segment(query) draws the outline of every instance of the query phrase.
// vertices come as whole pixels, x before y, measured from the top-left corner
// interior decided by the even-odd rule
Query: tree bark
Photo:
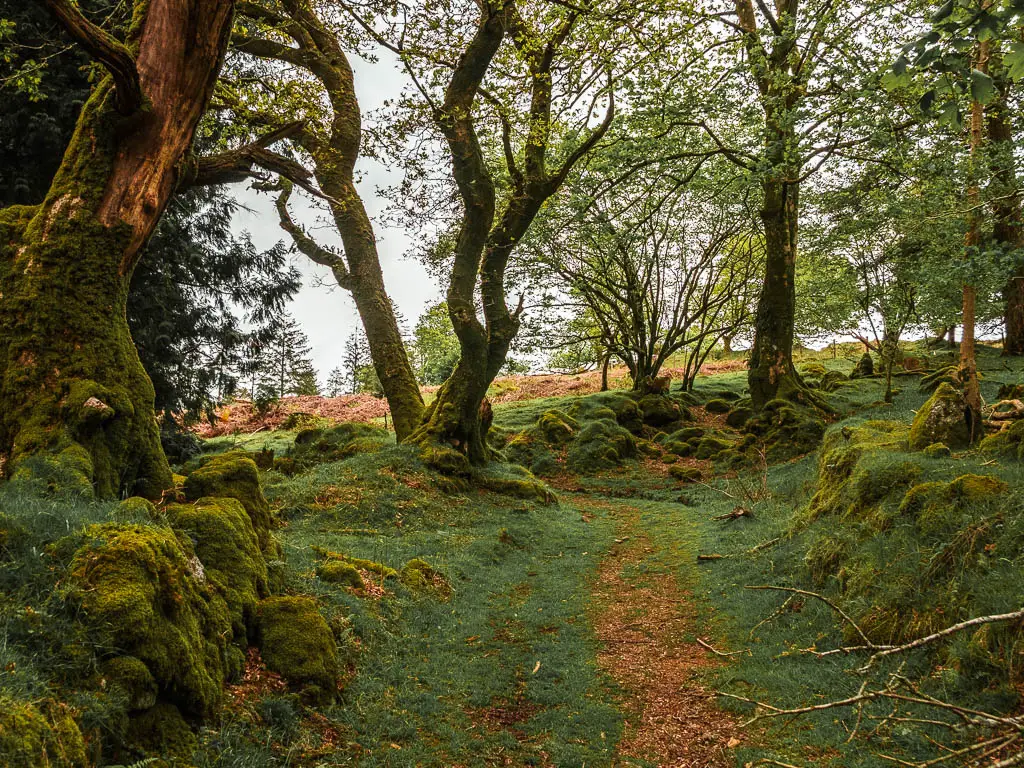
[[[322,196],[327,200],[344,248],[343,257],[319,246],[291,220],[287,207],[289,184],[277,204],[282,227],[291,234],[298,248],[316,263],[330,267],[338,284],[352,294],[365,331],[373,365],[392,415],[397,441],[406,440],[420,423],[425,407],[384,280],[373,227],[355,184],[354,169],[359,156],[361,139],[361,114],[350,63],[335,33],[328,28],[307,3],[288,0],[282,4],[285,13],[253,3],[242,3],[239,12],[267,20],[294,38],[295,48],[271,40],[241,39],[235,45],[241,51],[258,57],[276,59],[305,69],[320,81],[332,108],[332,120],[325,130],[302,130],[292,138],[313,158],[315,178]],[[289,177],[295,176],[273,156],[269,165],[257,156],[254,162]]]
[[[982,404],[977,370],[975,340],[976,288],[971,282],[964,282],[962,297],[962,330],[959,354],[959,377],[963,384],[967,411],[967,418],[972,440],[980,434]],[[978,165],[984,137],[984,107],[980,102],[971,101],[970,141],[971,167],[966,196],[968,215],[965,248],[969,250],[980,245],[981,235],[980,190],[978,178]],[[989,41],[978,42],[975,60],[975,69],[986,73],[989,56]]]
[[[795,265],[797,242],[798,184],[777,178],[770,178],[763,183],[764,201],[761,216],[765,231],[765,277],[756,313],[754,339],[749,364],[748,382],[754,407],[759,409],[772,399],[789,396],[803,388],[792,361],[795,312]]]
[[[606,353],[603,358],[602,362],[601,383],[601,391],[604,392],[609,390],[609,377],[610,355]]]
[[[1017,251],[1022,245],[1022,229],[1020,198],[1014,164],[1014,140],[1012,118],[1008,105],[1010,84],[997,60],[993,70],[998,95],[995,101],[985,108],[986,127],[992,159],[993,193],[995,197],[992,203],[994,221],[992,234],[994,243],[1007,251]],[[1005,304],[1004,315],[1005,336],[1003,350],[1004,355],[1017,356],[1024,355],[1024,261],[1018,257],[1015,268],[1004,289],[1003,295]]]
[[[157,498],[172,480],[160,445],[153,390],[132,343],[125,316],[127,289],[141,251],[175,187],[179,165],[190,149],[195,128],[208,103],[227,43],[232,11],[232,0],[141,0],[136,3],[132,37],[124,48],[134,57],[138,85],[146,101],[145,107],[123,114],[133,103],[133,95],[114,85],[132,79],[120,60],[116,78],[108,75],[96,87],[83,108],[74,135],[43,204],[32,208],[8,208],[0,212],[0,453],[6,454],[5,474],[44,476],[59,486],[75,486],[107,498],[130,493]]]

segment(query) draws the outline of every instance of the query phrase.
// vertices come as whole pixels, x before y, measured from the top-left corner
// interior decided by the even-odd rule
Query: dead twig
[[[752,655],[751,649],[744,649],[739,651],[727,652],[720,651],[716,649],[708,643],[700,638],[696,638],[696,642],[703,647],[717,656],[726,658],[738,655],[744,655],[742,654]]]

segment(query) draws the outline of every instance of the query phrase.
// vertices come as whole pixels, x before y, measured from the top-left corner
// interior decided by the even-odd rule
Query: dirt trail
[[[664,768],[713,768],[733,765],[728,749],[738,744],[739,732],[731,718],[715,706],[713,694],[701,685],[697,675],[718,662],[705,648],[686,638],[700,635],[697,613],[687,592],[681,588],[674,575],[656,562],[657,553],[640,524],[640,510],[623,503],[577,496],[574,500],[581,508],[603,507],[619,521],[618,539],[599,569],[594,585],[596,633],[604,646],[598,657],[599,663],[621,688],[627,713],[626,728],[614,766],[625,768],[647,761]]]

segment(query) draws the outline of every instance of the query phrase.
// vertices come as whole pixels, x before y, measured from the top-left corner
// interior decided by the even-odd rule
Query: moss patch
[[[45,765],[54,768],[85,768],[89,765],[81,732],[65,705],[46,700],[39,705],[0,697],[0,757],[7,768],[38,768]]]
[[[270,597],[260,603],[258,611],[258,645],[267,668],[279,674],[291,685],[299,689],[306,700],[317,704],[330,704],[335,698],[340,674],[334,637],[329,626],[319,611],[315,602],[310,597]]]

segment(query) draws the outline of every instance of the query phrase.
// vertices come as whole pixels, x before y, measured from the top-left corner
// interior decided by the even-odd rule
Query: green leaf
[[[936,12],[932,18],[932,22],[938,22],[943,20],[951,15],[956,5],[956,0],[947,0]]]
[[[936,97],[936,93],[934,89],[926,91],[922,96],[919,102],[920,109],[926,114],[930,112]]]
[[[1012,80],[1018,80],[1024,76],[1024,43],[1018,42],[1011,42],[1003,58],[1004,63],[1007,67],[1009,76]]]
[[[910,74],[905,72],[900,75],[894,71],[888,71],[882,75],[880,83],[883,89],[887,91],[893,91],[908,86],[911,81]]]
[[[939,112],[938,119],[939,124],[947,126],[956,130],[962,129],[962,123],[959,111],[955,101],[950,101],[945,103]]]
[[[972,101],[987,104],[995,97],[996,91],[992,78],[985,73],[973,68],[970,75],[970,88]]]

